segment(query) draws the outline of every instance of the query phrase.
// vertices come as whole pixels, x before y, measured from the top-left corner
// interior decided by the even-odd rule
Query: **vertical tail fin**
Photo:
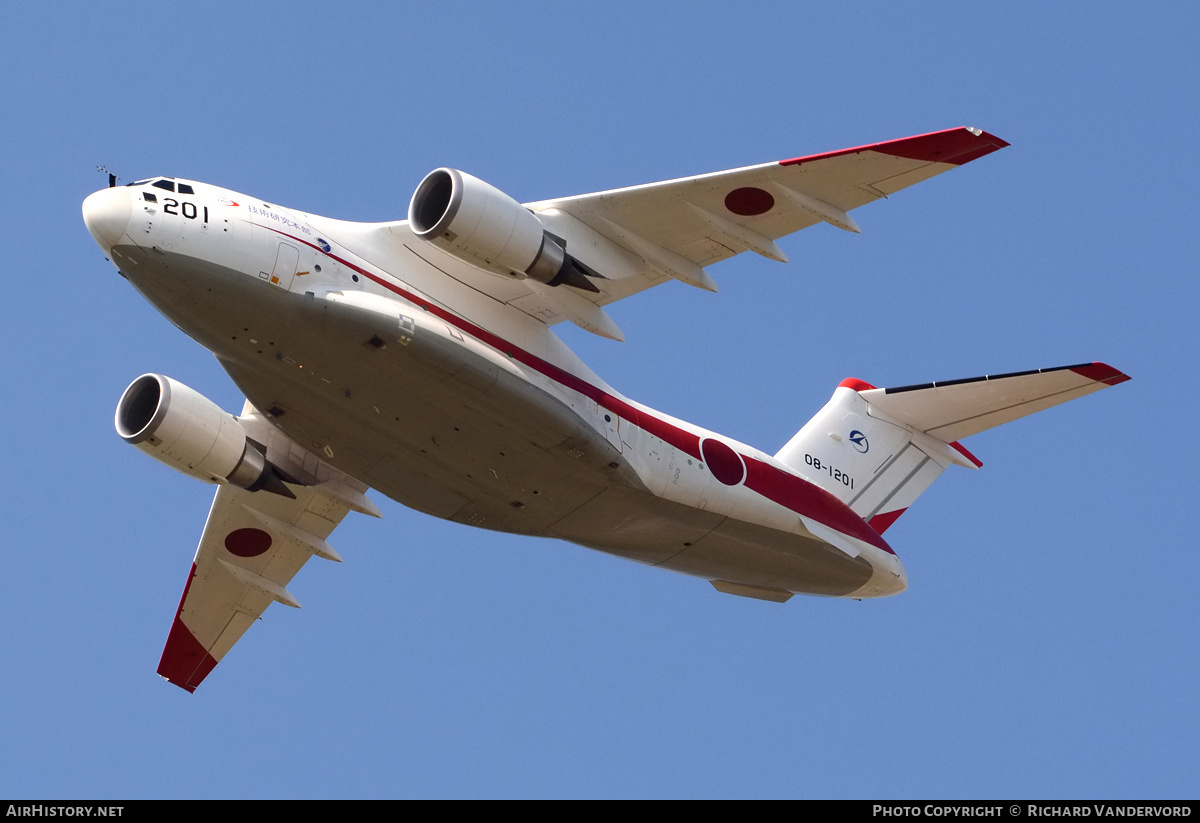
[[[779,460],[840,499],[882,534],[951,463],[975,469],[983,464],[958,443],[959,439],[1130,379],[1104,363],[1086,364],[885,389],[851,378],[842,382],[827,405],[774,456]]]

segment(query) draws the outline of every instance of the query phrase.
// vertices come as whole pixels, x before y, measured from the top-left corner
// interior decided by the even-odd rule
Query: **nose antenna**
[[[109,183],[109,187],[116,187],[116,182],[119,178],[105,167],[97,165],[99,166],[96,166],[97,170],[108,175]]]

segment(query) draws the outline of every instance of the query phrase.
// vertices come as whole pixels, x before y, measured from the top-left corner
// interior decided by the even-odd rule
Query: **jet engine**
[[[469,174],[449,168],[439,168],[428,174],[418,186],[410,203],[408,216],[410,227],[417,237],[436,246],[459,260],[494,274],[521,279],[529,278],[550,286],[568,285],[592,292],[600,291],[586,278],[602,276],[581,264],[566,252],[564,241],[547,232],[538,217],[498,189]]]
[[[115,415],[116,430],[123,439],[171,468],[208,483],[229,484],[251,491],[266,490],[294,498],[258,445],[250,440],[236,417],[224,411],[209,399],[174,379],[159,374],[145,374],[133,381],[120,398]]]

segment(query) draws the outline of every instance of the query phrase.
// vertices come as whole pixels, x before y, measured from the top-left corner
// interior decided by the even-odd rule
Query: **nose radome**
[[[128,187],[112,187],[95,192],[86,198],[82,207],[83,219],[88,230],[99,245],[106,251],[117,245],[124,234],[131,218],[132,208],[132,198]]]

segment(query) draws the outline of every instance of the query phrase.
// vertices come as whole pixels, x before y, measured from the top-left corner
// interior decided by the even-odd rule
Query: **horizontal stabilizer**
[[[1102,362],[891,388],[872,388],[858,393],[871,406],[939,440],[949,443],[1130,379],[1127,375]]]
[[[1104,363],[1086,364],[893,388],[877,388],[853,377],[841,382],[828,404],[774,456],[806,479],[833,494],[881,534],[952,464],[976,469],[982,464],[957,440],[1129,379],[1126,375]],[[836,540],[806,522],[806,526],[813,534],[854,557],[855,547]]]

